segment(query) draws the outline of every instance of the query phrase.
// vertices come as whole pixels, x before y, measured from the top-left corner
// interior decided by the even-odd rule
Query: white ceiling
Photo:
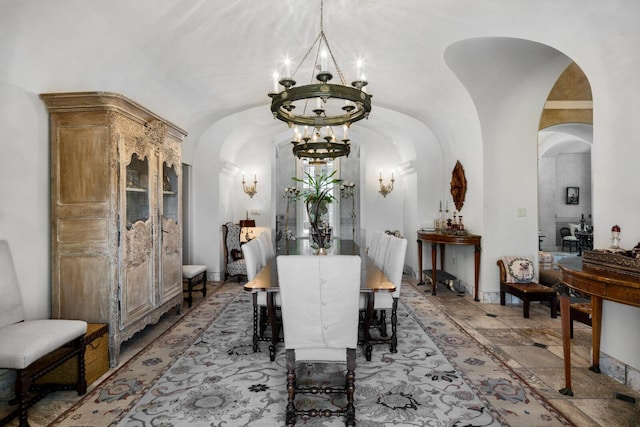
[[[288,55],[298,63],[319,32],[320,0],[20,0],[0,0],[0,81],[32,93],[72,91],[105,91],[121,93],[183,128],[196,140],[213,124],[233,114],[264,106],[264,118],[271,119],[267,94],[272,89],[272,74]],[[541,0],[516,2],[509,0],[325,0],[324,30],[348,83],[355,77],[355,59],[364,58],[369,93],[373,94],[373,110],[366,125],[375,128],[377,111],[388,110],[419,120],[432,130],[439,139],[446,140],[460,122],[460,104],[470,104],[468,93],[445,62],[445,53],[450,46],[462,40],[485,37],[508,37],[534,40],[549,33],[549,38],[569,37],[558,30],[557,19],[588,22],[601,5],[598,0],[572,1]],[[306,74],[301,71],[297,81],[304,82]],[[611,0],[618,4],[631,0]]]

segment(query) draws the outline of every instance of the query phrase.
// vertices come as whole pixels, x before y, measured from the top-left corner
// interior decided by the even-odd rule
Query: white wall
[[[25,316],[29,319],[50,317],[51,296],[50,291],[49,199],[48,115],[44,105],[37,95],[0,82],[0,143],[2,154],[0,158],[0,239],[8,240],[22,295]]]

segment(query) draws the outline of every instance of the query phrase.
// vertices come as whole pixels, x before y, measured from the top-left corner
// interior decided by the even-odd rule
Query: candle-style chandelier
[[[341,70],[336,61],[324,31],[323,20],[323,0],[321,0],[320,21],[320,32],[310,48],[292,73],[289,58],[284,61],[284,77],[280,78],[277,72],[273,76],[273,91],[267,95],[272,99],[271,110],[274,117],[286,123],[294,129],[293,143],[293,153],[299,158],[311,158],[316,163],[328,158],[334,158],[350,155],[350,141],[348,137],[348,130],[352,123],[368,117],[371,110],[371,95],[366,92],[367,81],[363,72],[362,61],[358,61],[355,81],[348,86]],[[297,86],[294,77],[313,51],[315,55],[310,84]],[[329,57],[341,84],[329,83],[334,76],[329,70]],[[337,137],[333,127],[342,125],[342,138]],[[300,109],[297,104],[302,104]]]

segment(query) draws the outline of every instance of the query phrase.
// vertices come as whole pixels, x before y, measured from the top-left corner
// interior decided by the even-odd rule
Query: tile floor
[[[549,307],[539,303],[531,303],[529,320],[523,317],[522,303],[505,305],[476,303],[471,296],[460,296],[440,284],[437,295],[433,300],[460,325],[480,342],[501,358],[517,373],[578,427],[594,426],[613,427],[640,427],[640,393],[602,374],[597,374],[588,370],[591,358],[591,328],[578,322],[574,322],[574,337],[572,341],[572,383],[573,397],[562,395],[557,391],[565,386],[562,338],[560,318],[551,319]],[[616,399],[616,392],[635,398],[636,404]],[[424,288],[430,292],[430,285]]]
[[[640,427],[640,393],[633,390],[604,375],[589,371],[591,332],[589,327],[575,322],[575,335],[572,345],[572,374],[574,397],[561,396],[558,390],[564,386],[564,379],[560,319],[552,319],[549,315],[549,308],[539,303],[531,303],[531,318],[523,319],[521,303],[504,305],[476,303],[470,296],[460,296],[441,285],[438,289],[438,297],[432,297],[435,303],[439,305],[458,323],[483,344],[506,361],[511,367],[579,427],[595,426],[612,427]],[[78,398],[75,392],[58,392],[48,396],[29,411],[31,427],[45,426],[75,402]],[[155,325],[148,327],[123,344],[120,361],[126,361],[180,318],[175,312],[169,312]],[[630,403],[614,398],[617,392],[636,398],[636,403]],[[201,293],[194,295],[194,304],[201,299]],[[0,414],[2,408],[7,402],[0,402]],[[113,373],[109,370],[103,378]],[[91,387],[101,382],[99,378]],[[190,310],[185,306],[183,314]],[[14,420],[11,426],[18,425]],[[209,283],[212,288],[216,283]]]

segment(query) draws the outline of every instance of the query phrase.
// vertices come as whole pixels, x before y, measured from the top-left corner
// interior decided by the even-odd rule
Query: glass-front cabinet
[[[150,324],[156,323],[162,315],[171,309],[180,309],[182,303],[181,144],[186,132],[137,103],[119,94],[103,92],[40,94],[50,113],[51,191],[52,317],[80,319],[92,323],[107,323],[109,330],[109,350],[111,366],[117,367],[121,343]]]

